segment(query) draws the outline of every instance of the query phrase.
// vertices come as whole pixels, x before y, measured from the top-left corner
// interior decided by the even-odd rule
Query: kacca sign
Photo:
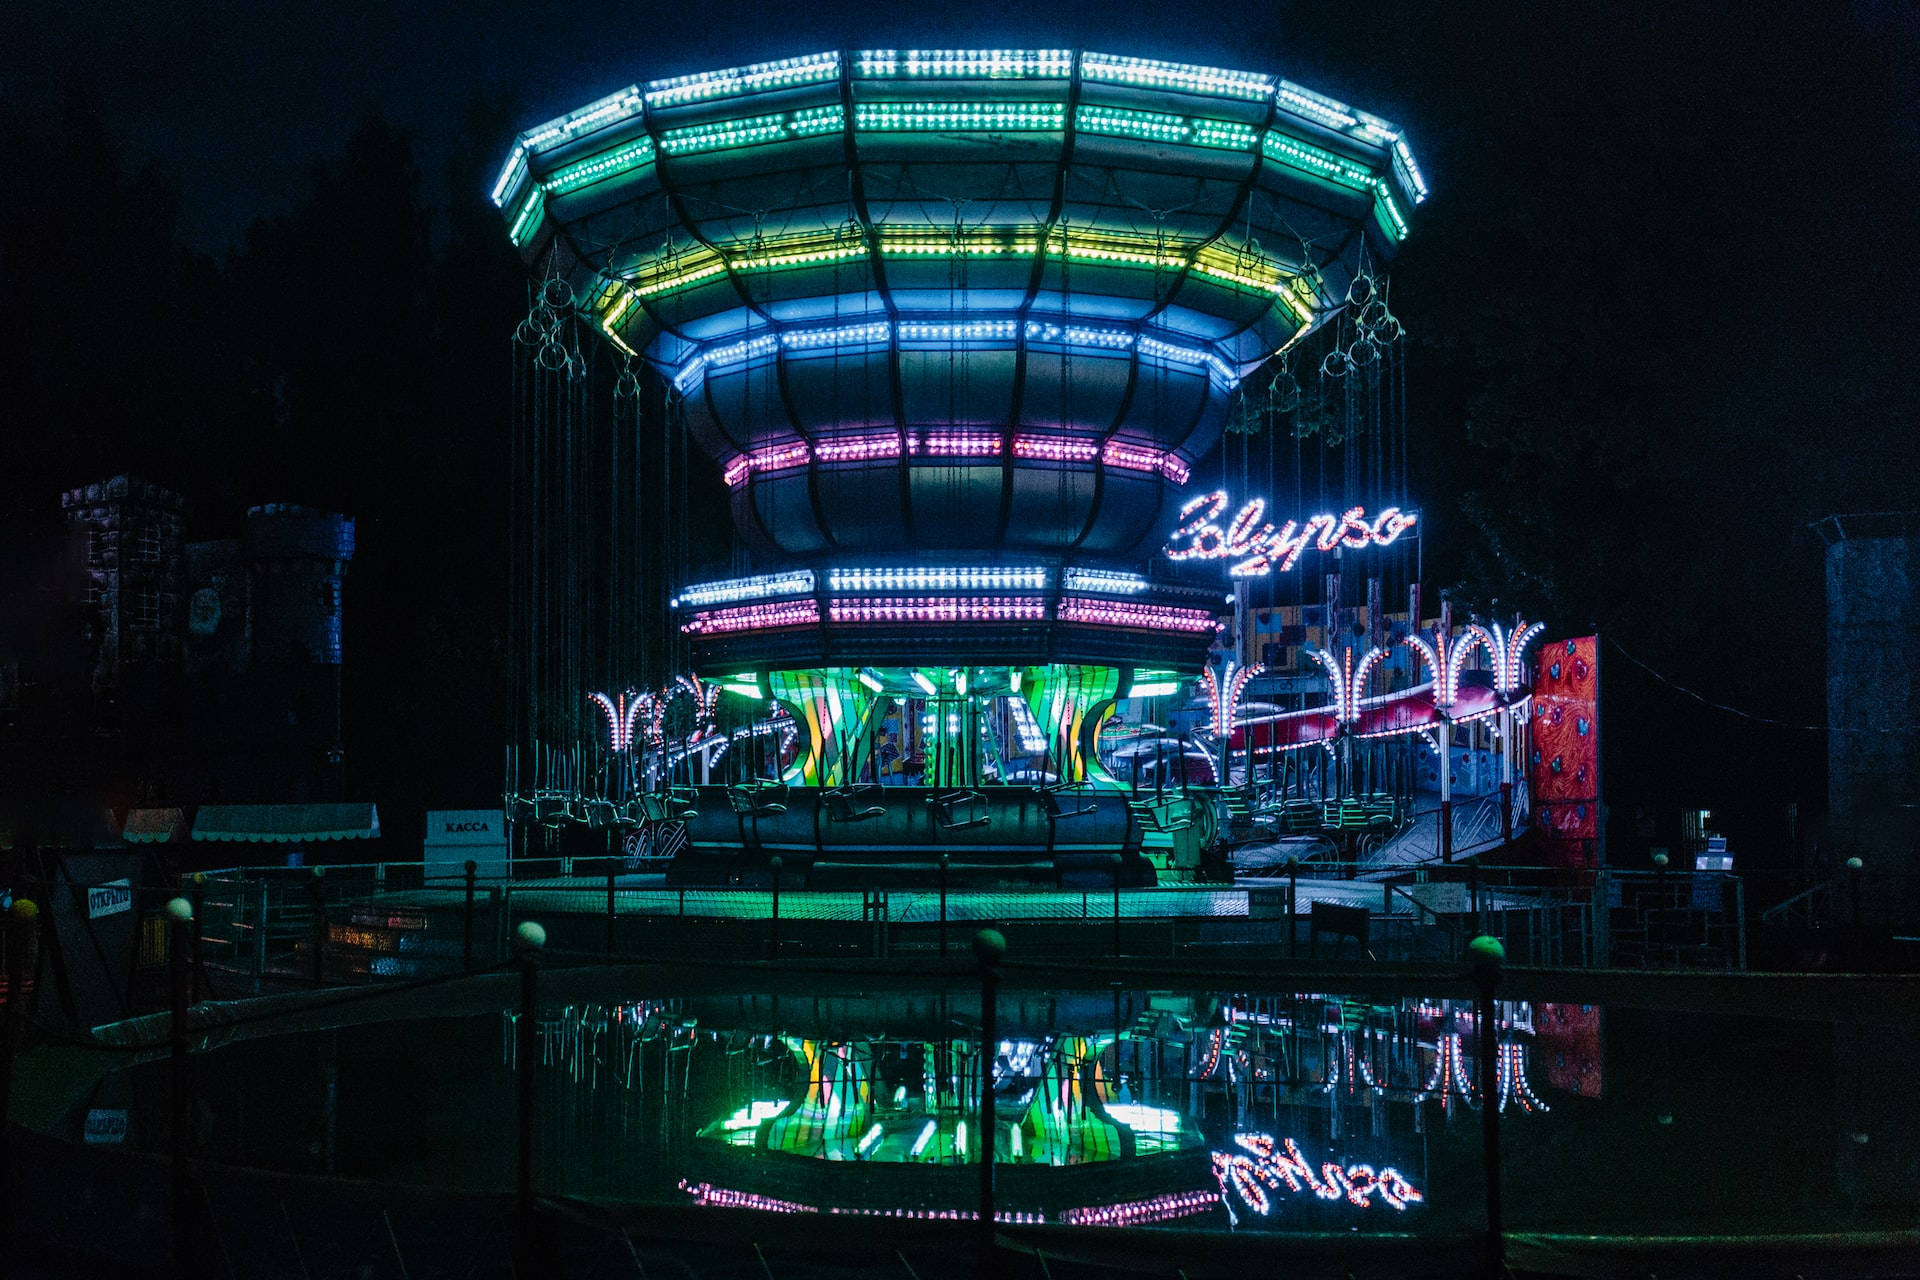
[[[1265,499],[1249,500],[1224,525],[1220,522],[1230,500],[1224,490],[1193,498],[1180,510],[1180,521],[1163,552],[1172,560],[1231,559],[1230,576],[1250,577],[1290,571],[1309,547],[1328,553],[1340,548],[1387,547],[1416,525],[1418,515],[1390,506],[1369,520],[1363,507],[1353,507],[1341,514],[1318,514],[1301,521],[1290,520],[1278,528],[1265,518]]]

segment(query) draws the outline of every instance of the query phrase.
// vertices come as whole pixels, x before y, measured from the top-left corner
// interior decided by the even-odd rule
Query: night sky
[[[419,686],[421,651],[487,684],[490,557],[453,548],[497,546],[504,475],[506,340],[525,297],[484,187],[517,130],[636,81],[834,47],[1077,47],[1275,72],[1404,125],[1434,191],[1394,272],[1394,305],[1411,331],[1411,412],[1435,586],[1522,582],[1565,634],[1594,626],[1668,676],[1722,703],[1801,723],[1823,720],[1820,547],[1806,524],[1831,511],[1916,507],[1914,177],[1920,157],[1920,5],[1776,5],[1011,4],[973,5],[496,3],[144,4],[97,0],[13,13],[0,92],[11,192],[0,215],[0,280],[9,302],[0,370],[25,418],[0,429],[0,501],[15,526],[50,508],[52,488],[136,467],[210,505],[285,497],[333,504],[360,517],[368,552],[386,547],[388,566],[357,565],[348,639],[379,690]],[[1621,661],[1608,659],[1610,800],[1743,806],[1752,832],[1771,831],[1786,800],[1819,804],[1824,739],[1704,709]],[[442,793],[476,763],[443,751],[440,770],[411,774],[403,792]],[[361,698],[360,716],[430,713],[385,693]]]

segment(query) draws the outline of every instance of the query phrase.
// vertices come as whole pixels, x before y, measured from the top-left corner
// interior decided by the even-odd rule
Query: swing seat
[[[942,829],[953,831],[983,827],[990,824],[990,817],[977,811],[987,798],[977,791],[956,790],[929,797],[928,803],[933,807],[936,820]]]
[[[871,802],[879,798],[881,790],[877,785],[868,784],[860,786],[830,790],[822,794],[830,820],[836,822],[858,822],[886,815],[885,807]]]
[[[1145,831],[1156,834],[1169,834],[1192,827],[1191,804],[1183,797],[1174,797],[1170,799],[1129,801],[1128,807]]]
[[[612,802],[601,800],[587,801],[584,806],[584,821],[590,829],[603,830],[612,825],[618,820],[618,810]]]
[[[1049,817],[1055,820],[1070,819],[1095,812],[1098,806],[1092,803],[1081,803],[1091,797],[1092,793],[1083,783],[1063,783],[1039,788],[1042,800]]]
[[[727,791],[730,806],[737,815],[750,817],[774,816],[787,812],[788,788],[786,784],[758,781],[730,786]]]
[[[563,826],[572,819],[569,796],[555,792],[536,794],[533,803],[533,815],[536,822],[552,827]]]

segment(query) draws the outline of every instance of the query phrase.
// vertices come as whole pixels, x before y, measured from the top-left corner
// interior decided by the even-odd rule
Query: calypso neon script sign
[[[1230,501],[1224,490],[1195,497],[1180,510],[1180,521],[1163,552],[1174,561],[1197,559],[1235,559],[1229,570],[1230,576],[1243,577],[1290,571],[1310,545],[1321,552],[1389,545],[1417,523],[1418,515],[1390,506],[1369,521],[1363,507],[1353,507],[1341,514],[1317,514],[1301,522],[1290,520],[1278,529],[1265,519],[1265,499],[1249,500],[1224,526],[1218,521]]]

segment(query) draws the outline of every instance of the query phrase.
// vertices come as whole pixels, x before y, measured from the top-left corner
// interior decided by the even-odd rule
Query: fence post
[[[1112,878],[1112,906],[1113,912],[1112,953],[1117,959],[1121,954],[1121,879],[1124,860],[1122,855],[1116,853],[1109,855]]]
[[[524,921],[516,929],[513,936],[515,957],[521,976],[520,1016],[516,1028],[517,1134],[516,1271],[519,1276],[541,1275],[535,1239],[534,1193],[534,1128],[535,1124],[538,981],[540,954],[547,938],[544,928],[534,921]]]
[[[190,902],[192,913],[190,961],[191,980],[190,1003],[197,1005],[205,996],[203,944],[203,920],[204,890],[207,878],[204,872],[195,872],[191,879],[192,888]]]
[[[976,1276],[985,1280],[1000,1274],[994,1242],[996,1223],[995,1169],[997,1128],[994,1092],[994,1068],[998,1052],[997,993],[1000,980],[999,965],[1006,952],[1006,940],[998,930],[982,929],[973,936],[973,947],[981,984],[981,1037],[978,1118],[980,1154],[980,1174],[976,1247]]]
[[[948,877],[950,865],[950,855],[943,852],[939,859],[939,952],[943,959],[947,953],[948,893]]]
[[[325,947],[328,930],[327,911],[322,888],[325,872],[323,866],[314,866],[308,886],[313,902],[311,976],[315,987],[322,985],[325,979]]]
[[[1667,893],[1666,874],[1670,859],[1663,850],[1652,856],[1656,879],[1655,910],[1657,914],[1650,923],[1649,933],[1654,952],[1654,968],[1666,968],[1666,947]]]
[[[1499,1126],[1500,1106],[1494,1091],[1498,1075],[1498,1051],[1495,990],[1500,980],[1505,948],[1498,939],[1482,934],[1468,943],[1468,958],[1476,988],[1476,1017],[1478,1024],[1478,1072],[1481,1083],[1481,1121],[1485,1178],[1485,1207],[1487,1227],[1487,1275],[1494,1280],[1505,1275],[1501,1177],[1502,1173]]]
[[[194,1274],[194,1252],[190,1236],[192,1204],[187,1164],[190,1134],[189,1052],[190,1046],[187,1024],[190,991],[189,952],[194,915],[192,902],[178,896],[167,903],[169,992],[170,996],[169,1145],[170,1226],[173,1260],[176,1273],[183,1278]]]
[[[1289,883],[1287,901],[1288,935],[1289,959],[1297,959],[1297,895],[1298,859],[1294,856],[1289,856],[1286,865]]]
[[[617,913],[616,894],[616,880],[617,860],[610,855],[607,861],[606,888],[606,906],[607,910],[606,943],[607,954],[610,959],[616,954],[616,917]]]
[[[1512,807],[1513,785],[1512,781],[1503,781],[1500,785],[1501,807],[1502,841],[1503,846],[1511,843],[1513,838],[1512,829]]]
[[[465,883],[465,902],[463,924],[463,969],[470,972],[473,967],[473,934],[477,871],[477,862],[471,858],[464,863]]]
[[[38,906],[32,899],[22,898],[12,904],[5,936],[6,1003],[0,1026],[0,1105],[0,1176],[0,1186],[5,1186],[12,1166],[12,1144],[9,1136],[11,1084],[21,1022],[26,978],[33,972],[37,931]],[[10,1212],[0,1195],[0,1223]]]
[[[774,855],[769,861],[769,866],[772,873],[772,898],[769,943],[769,958],[778,959],[781,946],[780,921],[780,885],[783,860],[779,855]]]
[[[1862,925],[1861,892],[1863,861],[1857,855],[1846,859],[1845,866],[1849,874],[1854,960],[1856,969],[1863,967],[1865,948],[1865,939]]]

